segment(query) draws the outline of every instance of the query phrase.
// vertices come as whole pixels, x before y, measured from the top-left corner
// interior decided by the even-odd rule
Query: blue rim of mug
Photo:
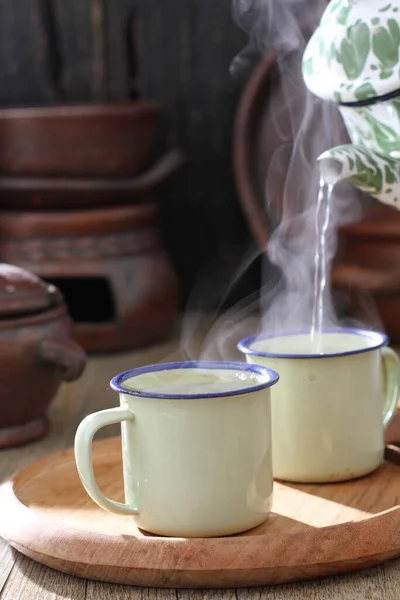
[[[310,334],[310,331],[300,330],[276,332],[272,334],[253,335],[243,339],[237,344],[237,348],[242,352],[246,354],[268,358],[281,358],[312,359],[331,358],[354,355],[364,353],[382,348],[388,344],[388,337],[383,333],[377,331],[354,328],[330,328],[322,330],[322,333],[346,333],[355,334],[371,340],[375,340],[376,343],[370,346],[353,350],[348,350],[339,352],[315,353],[301,354],[303,353],[286,353],[266,352],[250,347],[255,342],[277,338],[298,335]]]
[[[262,390],[270,387],[278,381],[279,375],[273,370],[263,366],[249,364],[244,362],[222,361],[184,361],[180,362],[161,363],[128,370],[116,375],[110,382],[111,388],[115,391],[137,397],[168,399],[180,399],[184,400],[228,397],[233,396],[241,395]],[[238,389],[221,392],[196,394],[172,394],[154,393],[123,387],[123,383],[127,380],[143,374],[169,370],[187,369],[185,368],[202,368],[212,370],[218,369],[247,372],[261,376],[267,380],[258,384]]]

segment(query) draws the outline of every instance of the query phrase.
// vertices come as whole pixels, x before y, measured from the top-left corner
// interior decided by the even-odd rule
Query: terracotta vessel
[[[154,194],[156,189],[182,165],[184,159],[182,153],[178,150],[170,150],[143,172],[138,175],[128,178],[118,178],[58,177],[20,177],[0,176],[0,207],[12,210],[40,210],[81,209],[105,206],[112,206],[143,202],[147,202]]]
[[[73,332],[78,342],[88,351],[118,351],[154,342],[163,338],[169,333],[176,317],[179,306],[179,286],[171,263],[163,247],[158,225],[158,209],[155,202],[141,204],[74,211],[22,212],[0,211],[0,260],[18,265],[55,284],[63,292],[73,323]]]
[[[0,269],[0,448],[18,445],[41,438],[48,432],[48,421],[45,413],[62,381],[72,381],[80,377],[85,365],[85,353],[71,337],[71,324],[63,298],[57,288],[44,282],[32,274],[17,267],[2,263]]]
[[[348,310],[353,316],[357,317],[366,294],[373,296],[383,325],[391,339],[392,343],[400,343],[400,321],[398,317],[400,302],[400,213],[393,208],[383,205],[375,205],[367,210],[361,221],[341,227],[339,234],[339,245],[335,263],[332,272],[332,284],[334,288],[346,290],[349,294]]]
[[[62,106],[0,109],[0,171],[1,175],[32,177],[132,177],[144,170],[149,164],[151,151],[155,140],[158,111],[158,107],[150,101],[143,100],[130,103],[118,104]]]

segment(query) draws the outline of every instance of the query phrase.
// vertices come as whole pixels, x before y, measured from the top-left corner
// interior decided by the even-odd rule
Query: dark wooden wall
[[[236,197],[232,173],[231,148],[232,123],[241,88],[229,74],[229,63],[247,39],[232,21],[230,0],[0,0],[0,105],[35,105],[101,101],[107,102],[142,96],[160,101],[165,111],[165,134],[160,143],[164,146],[179,145],[184,151],[189,162],[164,188],[161,197],[163,230],[166,243],[180,277],[186,297],[199,271],[207,278],[208,267],[221,263],[225,270],[234,267],[250,240]]]

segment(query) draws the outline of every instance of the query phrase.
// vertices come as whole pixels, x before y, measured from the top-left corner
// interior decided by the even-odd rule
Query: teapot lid
[[[399,58],[400,36],[399,18],[400,14],[400,0],[332,0],[323,14],[320,25],[311,38],[306,48],[303,59],[303,78],[308,88],[317,96],[340,103],[358,102],[385,95],[400,90]]]
[[[0,317],[11,316],[26,315],[40,312],[63,303],[63,299],[58,289],[53,285],[49,284],[30,272],[16,266],[5,263],[0,263]]]

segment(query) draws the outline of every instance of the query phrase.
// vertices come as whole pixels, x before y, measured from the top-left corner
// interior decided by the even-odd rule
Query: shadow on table
[[[333,512],[343,506],[343,511],[353,512],[357,520],[357,510],[360,514],[360,518],[365,518],[393,508],[399,505],[400,474],[400,468],[396,463],[386,461],[374,472],[362,477],[344,482],[319,484],[298,484],[284,483],[285,487],[305,496],[303,503],[307,503],[306,495],[310,497],[308,501],[309,507],[313,503],[317,509],[319,499],[321,508],[326,502],[326,508]]]

